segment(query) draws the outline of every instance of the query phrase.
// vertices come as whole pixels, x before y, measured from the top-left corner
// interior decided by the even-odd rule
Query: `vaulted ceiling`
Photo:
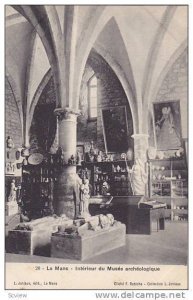
[[[147,130],[142,120],[147,117],[147,107],[153,100],[166,74],[173,63],[187,46],[187,6],[83,6],[36,6],[6,6],[6,74],[12,81],[20,103],[24,119],[24,134],[27,134],[32,113],[33,102],[37,95],[38,88],[49,74],[53,76],[57,94],[57,106],[68,106],[74,109],[78,109],[79,94],[82,77],[89,54],[92,48],[104,58],[114,71],[119,79],[126,93],[131,109],[134,121],[134,132],[142,132]]]

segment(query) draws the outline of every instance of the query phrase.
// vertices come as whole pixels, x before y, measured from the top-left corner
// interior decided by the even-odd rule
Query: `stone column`
[[[58,145],[62,150],[63,160],[63,164],[60,169],[56,184],[55,185],[54,210],[57,215],[65,214],[67,216],[72,219],[75,217],[77,196],[78,191],[77,184],[76,165],[68,165],[68,161],[73,154],[74,158],[76,156],[77,130],[76,126],[77,122],[77,117],[78,113],[68,108],[56,108],[55,113],[58,118]]]

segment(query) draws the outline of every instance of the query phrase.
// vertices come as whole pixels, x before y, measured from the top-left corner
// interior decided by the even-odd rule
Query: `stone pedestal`
[[[18,205],[16,201],[10,201],[12,202],[7,202],[5,206],[5,211],[6,211],[5,215],[7,216],[11,216],[18,213]]]
[[[112,250],[121,247],[125,245],[126,229],[124,224],[119,223],[117,226],[110,227],[109,229],[105,229],[98,231],[87,230],[87,231],[83,236],[61,235],[57,233],[52,234],[51,241],[51,257],[69,259],[84,260],[95,256]]]

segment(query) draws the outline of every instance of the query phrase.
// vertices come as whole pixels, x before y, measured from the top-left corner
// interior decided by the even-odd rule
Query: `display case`
[[[188,200],[187,202],[188,194],[188,175],[186,161],[182,158],[170,158],[166,159],[159,159],[149,160],[149,194],[150,198],[159,199],[167,204],[168,211],[170,216],[172,220],[186,220],[188,217]]]
[[[22,211],[28,213],[26,214],[32,218],[44,217],[42,216],[50,215],[53,211],[53,196],[54,182],[56,179],[56,175],[53,167],[54,166],[43,163],[37,165],[29,165],[23,166],[22,173]]]
[[[115,161],[106,161],[102,162],[84,163],[83,168],[88,170],[90,184],[92,185],[92,196],[99,196],[103,195],[104,196],[108,194],[116,196],[121,196],[132,195],[131,184],[130,179],[130,175],[127,170],[128,168],[132,168],[133,162],[129,161],[121,160]]]

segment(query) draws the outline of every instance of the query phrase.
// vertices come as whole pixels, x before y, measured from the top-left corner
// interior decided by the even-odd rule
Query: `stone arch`
[[[139,128],[138,127],[139,122],[137,104],[135,100],[134,90],[133,92],[126,77],[122,69],[121,68],[110,55],[108,52],[100,47],[95,47],[96,51],[98,50],[99,54],[107,61],[119,79],[128,99],[128,101],[132,111],[133,122],[134,128],[134,132],[138,132]],[[80,89],[82,76],[86,63],[87,60],[89,56],[90,51],[92,48],[94,43],[96,43],[97,38],[102,31],[106,24],[113,18],[114,21],[118,28],[119,29],[119,25],[118,24],[115,17],[111,14],[107,7],[101,13],[100,17],[98,18],[98,22],[96,21],[93,35],[90,37],[89,44],[86,50],[84,50],[85,55],[82,61],[78,80],[76,97],[74,97],[75,104],[74,102],[74,104],[77,109],[79,99]],[[120,34],[121,36],[121,31],[119,30]],[[129,61],[129,57],[127,57],[128,59]],[[124,44],[124,39],[123,42]]]
[[[172,6],[168,6],[170,7],[167,7],[165,12],[160,23],[161,24],[158,28],[155,34],[151,47],[149,51],[147,60],[144,73],[143,80],[142,92],[143,102],[146,105],[148,101],[149,91],[150,86],[156,59],[159,52],[160,46],[162,42],[169,25],[174,15],[177,8],[178,7]]]
[[[51,23],[44,5],[39,7],[31,5],[11,5],[16,10],[33,26],[40,38],[43,44],[52,70],[55,86],[58,87],[60,86],[60,73],[61,69],[60,65],[58,61],[57,52],[57,45],[56,47],[57,42],[54,37],[53,34]],[[54,17],[56,22],[55,27],[57,30],[57,32],[61,32],[61,25],[60,27],[58,16],[55,8],[51,8],[49,12],[52,17],[52,25]],[[59,105],[61,101],[61,96],[59,91],[57,87],[56,92]],[[62,39],[58,40],[62,41]]]
[[[175,62],[177,60],[187,47],[187,40],[185,40],[178,48],[173,54],[170,58],[166,65],[164,67],[158,78],[153,90],[152,96],[149,99],[149,103],[152,103],[155,98],[160,87],[165,77],[172,66]]]
[[[100,54],[109,65],[112,69],[118,78],[124,90],[128,100],[129,105],[131,109],[132,117],[133,121],[134,133],[137,133],[139,128],[138,127],[138,117],[137,106],[135,100],[135,98],[132,92],[132,90],[128,81],[123,70],[122,69],[119,65],[107,51],[101,47],[98,46],[94,48],[98,54]]]
[[[6,103],[5,118],[5,130],[6,138],[8,137],[6,136],[11,136],[13,139],[16,148],[22,146],[23,142],[23,129],[22,124],[23,124],[21,115],[20,114],[18,103],[18,96],[15,89],[13,82],[6,76],[5,79],[5,99]]]
[[[31,125],[32,120],[35,108],[38,102],[41,95],[41,94],[48,83],[52,76],[52,71],[50,68],[43,78],[36,91],[32,100],[32,102],[29,109],[28,122],[28,131]]]
[[[146,118],[148,118],[150,123],[153,119],[153,111],[154,110],[150,109],[150,106],[157,97],[157,95],[165,79],[175,63],[181,56],[187,48],[187,40],[185,40],[178,49],[174,52],[160,74],[157,81],[153,91],[152,96],[149,101],[148,104],[148,108],[149,108],[146,112]],[[149,126],[147,130],[149,130],[150,127]]]
[[[89,24],[89,25],[85,31],[84,35],[81,42],[78,45],[79,50],[77,54],[77,59],[76,59],[79,71],[76,78],[75,83],[76,81],[76,94],[74,94],[72,106],[76,109],[78,108],[80,90],[81,82],[87,60],[90,52],[98,36],[102,30],[108,22],[113,16],[110,12],[110,8],[104,6],[103,8],[97,11],[96,12]],[[84,54],[84,56],[81,55]]]
[[[19,95],[19,92],[16,84],[14,80],[10,74],[9,74],[7,70],[6,73],[6,78],[8,81],[12,90],[14,96],[15,102],[17,107],[20,120],[21,124],[22,132],[22,140],[23,138],[23,116],[22,101]]]

